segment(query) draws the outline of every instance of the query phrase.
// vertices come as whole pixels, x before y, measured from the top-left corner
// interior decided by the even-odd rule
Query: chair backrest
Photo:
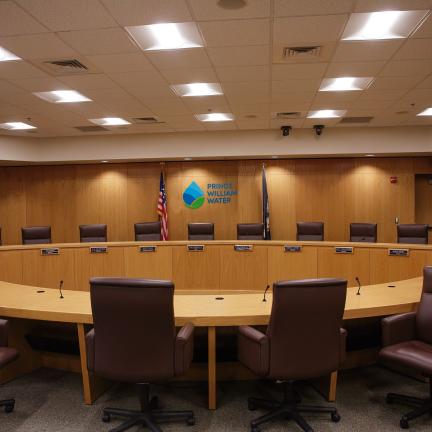
[[[418,339],[429,344],[432,344],[432,266],[426,266],[423,271],[423,289],[421,298],[416,317],[416,331]]]
[[[214,223],[188,223],[188,240],[214,240]]]
[[[135,238],[136,241],[161,241],[161,224],[160,220],[155,222],[150,222],[136,223],[134,224]]]
[[[30,227],[22,227],[21,232],[22,230],[22,244],[44,244],[51,243],[51,226],[32,226]]]
[[[237,224],[237,240],[264,240],[264,228],[262,223],[247,223],[245,224]]]
[[[350,223],[350,242],[377,242],[377,224],[369,223]]]
[[[419,244],[428,244],[428,224],[397,224],[397,239],[398,243]]]
[[[174,377],[174,354],[175,332],[174,309],[173,305],[174,285],[171,281],[157,280],[112,278],[91,278],[90,283],[90,292],[95,334],[94,361],[94,371],[103,377],[114,380],[138,383]]]
[[[79,225],[80,237],[80,242],[84,243],[85,242],[107,242],[107,224],[90,224],[88,225]]]
[[[324,222],[297,222],[297,240],[302,241],[324,241]]]
[[[338,369],[340,360],[341,339],[340,334],[345,305],[347,286],[347,281],[340,279],[307,279],[306,280],[280,281],[273,284],[273,300],[271,316],[267,332],[270,342],[270,360],[269,377],[280,379],[303,379],[321,376]]]

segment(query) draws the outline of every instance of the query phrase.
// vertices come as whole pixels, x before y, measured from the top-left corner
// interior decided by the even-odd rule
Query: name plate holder
[[[141,253],[152,252],[156,252],[157,248],[157,246],[149,245],[151,246],[139,246],[139,252]]]
[[[45,248],[40,250],[41,255],[44,256],[59,255],[60,253],[60,252],[59,248]]]
[[[235,251],[244,252],[252,252],[253,250],[253,245],[234,245],[234,249]]]
[[[190,244],[191,245],[187,245],[187,250],[190,252],[203,252],[205,248],[204,245],[200,245]]]
[[[93,246],[89,248],[90,253],[93,254],[108,253],[108,247],[104,246]]]
[[[298,245],[284,245],[284,252],[302,252],[302,246]]]
[[[391,248],[393,249],[388,249],[388,255],[391,256],[408,257],[409,255],[409,249],[401,249]]]
[[[353,247],[346,247],[339,246],[335,247],[335,253],[338,254],[353,254],[354,250]]]

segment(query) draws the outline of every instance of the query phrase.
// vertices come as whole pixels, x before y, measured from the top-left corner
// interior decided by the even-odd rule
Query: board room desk
[[[84,397],[85,402],[90,405],[102,390],[98,385],[99,380],[88,373],[84,324],[93,324],[89,292],[64,290],[64,299],[59,299],[59,290],[9,283],[0,281],[0,317],[73,323],[77,325],[79,341]],[[177,326],[190,322],[197,326],[208,327],[208,362],[209,408],[216,409],[216,327],[221,326],[256,325],[264,325],[268,323],[272,305],[271,292],[268,293],[268,302],[262,302],[262,293],[228,293],[195,293],[191,294],[177,293],[174,298],[175,321]],[[361,295],[356,295],[357,288],[348,288],[344,319],[374,317],[406,312],[415,310],[420,298],[422,286],[422,277],[412,279],[361,287]],[[336,372],[331,379],[330,398],[335,397],[336,379]],[[27,372],[38,365],[27,365]],[[224,299],[215,299],[220,296]]]

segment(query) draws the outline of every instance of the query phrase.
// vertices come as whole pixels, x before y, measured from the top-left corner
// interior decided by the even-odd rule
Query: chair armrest
[[[0,319],[0,347],[7,347],[8,345],[8,321],[3,319]]]
[[[345,361],[346,355],[346,346],[347,332],[345,329],[341,328],[340,329],[340,355],[339,360],[340,358],[340,364],[341,364]]]
[[[260,376],[264,376],[268,374],[269,368],[269,341],[266,335],[252,327],[248,326],[240,326],[238,330],[238,358],[241,363]]]
[[[194,340],[193,336],[194,332],[194,327],[192,323],[188,323],[181,328],[176,337],[175,342],[175,376],[180,375],[186,372],[189,368],[193,358],[193,354]]]
[[[382,320],[382,341],[384,346],[394,345],[395,344],[410,340],[415,339],[416,330],[415,326],[416,322],[416,312],[411,312],[387,317]]]
[[[95,367],[95,334],[94,329],[91,329],[86,335],[86,339],[87,361],[87,366],[88,370],[93,371],[94,371]]]

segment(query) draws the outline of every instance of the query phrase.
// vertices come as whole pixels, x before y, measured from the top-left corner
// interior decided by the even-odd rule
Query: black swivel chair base
[[[15,400],[13,399],[9,399],[5,400],[0,400],[0,407],[4,407],[6,413],[11,413],[14,409],[15,404]]]
[[[322,406],[302,405],[297,402],[298,398],[295,393],[293,386],[293,382],[282,382],[284,395],[283,401],[279,402],[271,400],[252,398],[248,398],[248,406],[249,410],[253,410],[260,408],[270,409],[270,412],[252,421],[251,422],[251,432],[260,432],[260,425],[278,419],[286,419],[295,421],[305,432],[313,432],[313,429],[300,414],[304,412],[321,413],[330,413],[332,422],[340,422],[340,417],[336,408],[331,406],[327,407]]]
[[[413,407],[415,409],[402,416],[400,423],[400,427],[403,429],[409,429],[409,421],[413,420],[423,415],[432,413],[432,378],[430,378],[430,397],[425,399],[419,398],[398,394],[393,393],[389,393],[386,397],[386,402],[389,404],[395,403],[394,402],[408,405]]]
[[[112,408],[104,408],[102,418],[102,422],[110,422],[112,416],[127,419],[124,423],[110,430],[110,432],[123,432],[137,425],[142,425],[152,432],[163,432],[157,423],[163,423],[173,421],[185,421],[190,426],[195,425],[195,420],[193,411],[167,411],[158,409],[158,401],[157,397],[150,399],[149,394],[149,384],[137,384],[138,391],[141,407],[141,411]]]

